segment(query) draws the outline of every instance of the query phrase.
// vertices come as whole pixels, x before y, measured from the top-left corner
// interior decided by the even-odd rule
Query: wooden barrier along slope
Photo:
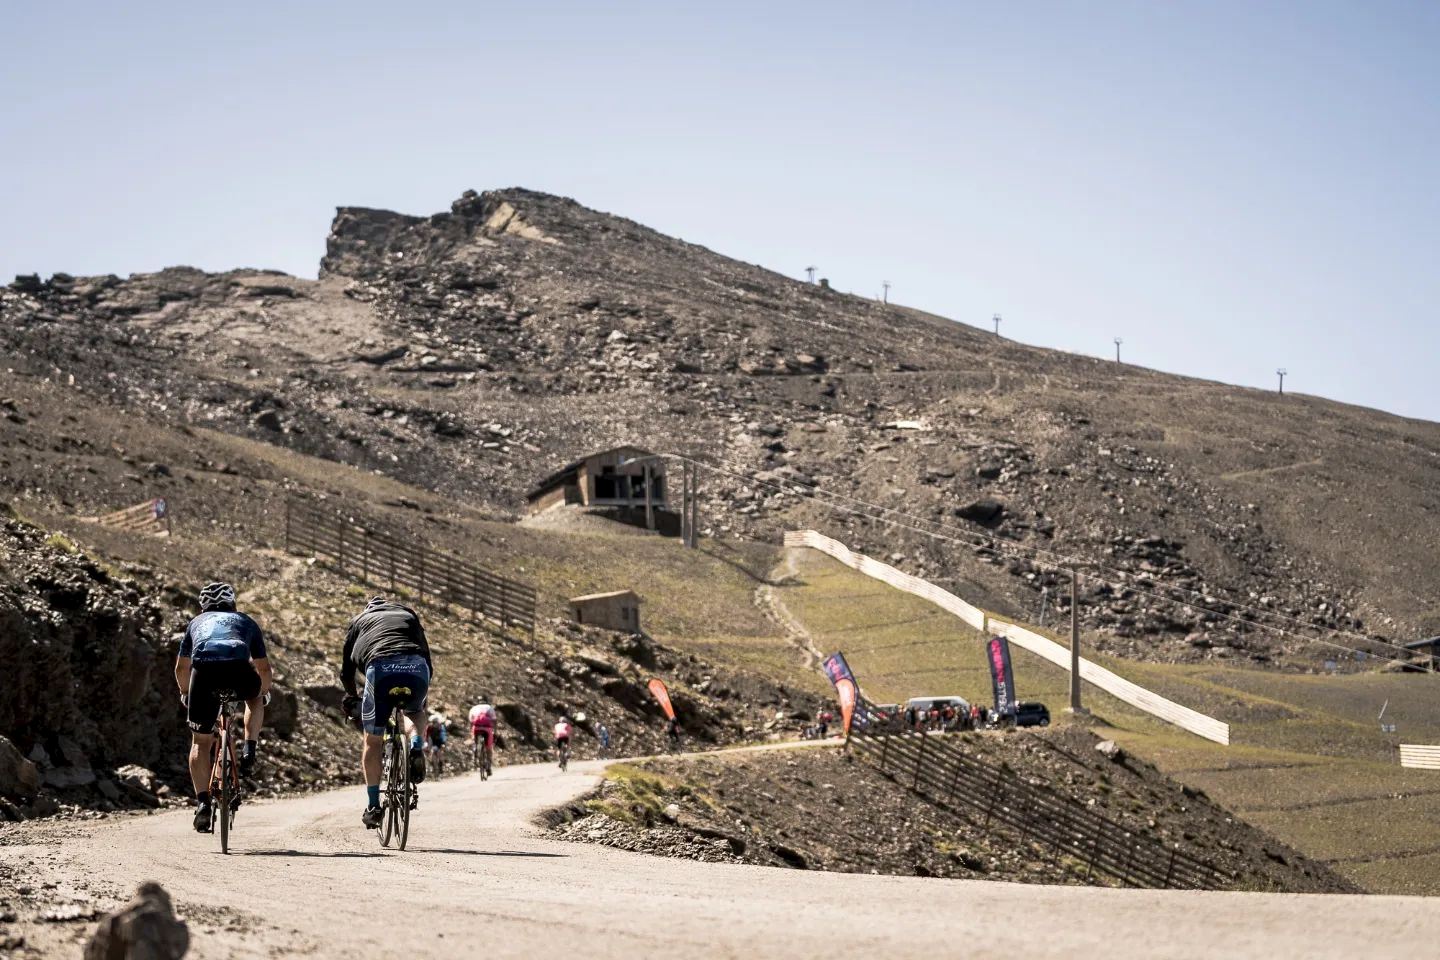
[[[1070,668],[1070,649],[1019,625],[990,617],[981,609],[929,582],[905,573],[889,565],[851,550],[842,543],[812,530],[787,532],[784,538],[785,546],[815,549],[866,575],[935,604],[982,633],[1004,635],[1012,643],[1037,655],[1068,672]],[[1227,746],[1230,741],[1229,725],[1150,691],[1083,657],[1080,662],[1081,679],[1129,705],[1196,735]]]
[[[130,531],[147,533],[168,537],[172,531],[168,501],[164,498],[153,498],[123,509],[93,518],[85,518],[100,525]]]
[[[1400,744],[1400,763],[1402,767],[1417,769],[1440,770],[1440,745]]]
[[[476,621],[485,620],[501,627],[519,627],[534,635],[536,623],[536,591],[532,585],[504,577],[457,556],[444,552],[349,512],[343,514],[319,508],[298,500],[286,502],[285,545],[288,553],[313,556],[329,569],[369,584],[409,590],[421,603],[453,604],[470,610]]]
[[[1223,889],[1231,885],[1231,877],[1203,859],[1198,850],[1183,851],[1180,844],[1133,831],[1049,787],[1018,778],[1005,767],[991,765],[967,753],[960,740],[949,735],[910,731],[901,728],[895,717],[880,717],[868,702],[860,701],[846,746],[860,754],[886,776],[943,809],[969,820],[973,828],[988,832],[1001,825],[1018,835],[1020,847],[1038,845],[1053,857],[1085,865],[1087,877],[1103,873],[1126,886],[1192,889]]]

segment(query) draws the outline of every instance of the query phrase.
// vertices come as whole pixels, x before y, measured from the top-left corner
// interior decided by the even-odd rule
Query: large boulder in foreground
[[[28,801],[36,796],[41,784],[41,777],[36,765],[24,757],[16,746],[8,739],[0,736],[0,796]]]
[[[132,900],[113,914],[101,920],[85,947],[84,960],[178,960],[187,952],[190,938],[187,925],[175,917],[170,897],[160,884],[149,881],[141,884]]]

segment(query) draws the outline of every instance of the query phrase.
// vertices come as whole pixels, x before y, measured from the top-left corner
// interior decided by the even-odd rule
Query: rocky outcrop
[[[84,960],[178,960],[188,952],[190,937],[187,924],[176,917],[169,895],[159,883],[145,882],[140,885],[133,899],[117,911],[101,920],[85,946]]]
[[[128,278],[26,277],[0,292],[0,343],[22,372],[75,379],[75,390],[125,409],[226,430],[389,475],[499,510],[514,510],[531,483],[584,452],[627,441],[724,460],[726,473],[706,474],[701,525],[709,535],[777,539],[782,529],[808,523],[924,578],[966,583],[998,612],[1030,618],[1056,608],[1064,574],[1038,558],[1059,555],[1105,566],[1107,583],[1086,589],[1079,618],[1107,651],[1156,659],[1277,661],[1314,647],[1225,618],[1241,606],[1312,632],[1420,636],[1440,631],[1436,613],[1420,599],[1440,589],[1429,553],[1419,546],[1440,536],[1425,490],[1433,489],[1440,428],[1299,397],[1284,399],[1025,346],[925,314],[804,284],[561,198],[525,190],[467,191],[446,211],[427,217],[342,207],[333,225],[319,283],[252,271],[208,274],[182,267]],[[866,522],[879,506],[908,516],[901,526]],[[822,509],[801,494],[817,486],[843,500]],[[28,420],[26,410],[6,410],[4,423]],[[1293,482],[1323,464],[1326,479]],[[1347,501],[1361,507],[1335,515],[1331,505]],[[1162,598],[1170,591],[1203,611]]]
[[[0,797],[29,801],[39,792],[41,782],[39,772],[35,764],[26,758],[21,753],[9,739],[0,735]]]

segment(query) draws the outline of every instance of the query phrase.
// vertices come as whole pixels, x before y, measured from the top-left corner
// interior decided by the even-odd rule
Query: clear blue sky
[[[314,276],[334,206],[369,205],[422,214],[443,210],[465,189],[517,185],[558,193],[797,277],[812,263],[839,288],[876,295],[887,278],[895,300],[984,326],[1000,311],[1005,334],[1030,343],[1107,356],[1120,335],[1129,362],[1265,388],[1285,365],[1290,388],[1440,421],[1435,365],[1440,356],[1440,2],[1367,2],[779,3],[529,3],[14,3],[4,12],[0,56],[0,278],[19,272],[122,273],[183,263],[213,269],[255,265]]]

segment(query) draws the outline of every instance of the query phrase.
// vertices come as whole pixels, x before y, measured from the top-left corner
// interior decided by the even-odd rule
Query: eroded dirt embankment
[[[989,826],[933,805],[862,760],[833,748],[764,753],[723,753],[703,758],[657,759],[612,767],[597,794],[569,807],[556,830],[565,838],[661,855],[835,871],[1077,884],[1109,882],[1088,874],[1084,863],[1054,853],[998,824]],[[1111,757],[1096,750],[1097,738],[1080,728],[1035,733],[966,735],[966,746],[984,761],[1007,768],[1017,778],[1051,788],[1119,822],[1127,830],[1173,843],[1217,866],[1231,877],[1231,889],[1354,893],[1355,885],[1231,815],[1199,792],[1184,787],[1122,751]]]

